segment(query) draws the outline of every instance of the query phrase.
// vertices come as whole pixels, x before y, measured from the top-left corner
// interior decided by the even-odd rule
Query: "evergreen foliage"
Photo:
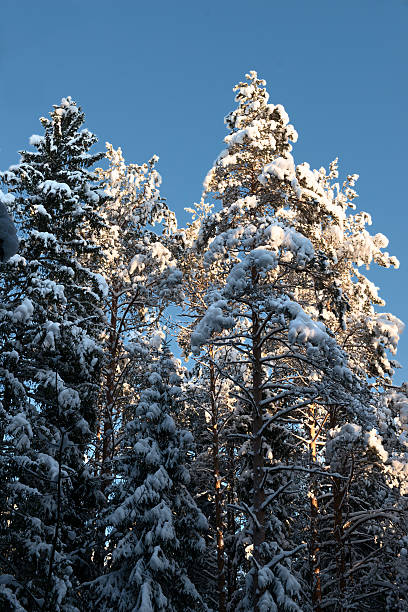
[[[108,142],[106,156],[110,162],[107,169],[97,168],[97,174],[104,188],[107,198],[102,213],[105,225],[100,236],[100,244],[103,250],[103,256],[99,261],[99,272],[106,282],[107,292],[105,303],[105,313],[108,325],[104,341],[106,364],[103,373],[99,403],[99,435],[101,440],[96,453],[96,462],[100,464],[105,485],[110,473],[110,464],[115,452],[116,438],[119,434],[127,404],[137,392],[129,383],[129,377],[126,373],[131,364],[126,347],[126,340],[133,332],[140,333],[152,326],[169,300],[177,301],[180,288],[180,275],[176,263],[166,245],[166,239],[175,223],[174,215],[168,208],[159,191],[161,178],[154,166],[158,159],[155,155],[147,164],[138,165],[132,164],[126,165],[120,149],[116,150]]]
[[[90,573],[86,526],[96,505],[97,493],[93,477],[85,461],[85,454],[96,424],[98,383],[103,356],[100,341],[103,319],[102,302],[105,286],[103,279],[91,270],[100,252],[95,233],[103,225],[98,210],[104,198],[89,167],[102,156],[88,152],[97,139],[87,129],[80,130],[85,116],[71,99],[67,98],[54,108],[50,119],[41,118],[45,135],[30,138],[35,151],[22,151],[20,162],[2,176],[13,198],[13,207],[21,238],[19,254],[12,257],[4,267],[1,282],[1,333],[2,444],[3,502],[1,511],[2,569],[10,578],[2,584],[3,605],[17,605],[26,610],[75,610],[77,585]]]
[[[96,608],[102,610],[116,609],[122,612],[129,610],[197,611],[205,609],[200,597],[189,576],[194,563],[198,563],[204,551],[204,542],[201,536],[206,527],[206,521],[186,488],[189,483],[189,474],[186,464],[192,441],[190,432],[177,428],[174,417],[181,392],[180,366],[172,356],[166,344],[160,346],[160,336],[156,334],[149,345],[141,339],[134,346],[134,351],[142,353],[144,360],[144,371],[140,381],[140,398],[125,428],[118,453],[114,461],[116,478],[108,492],[109,508],[104,524],[107,530],[108,554],[105,575],[99,578],[91,589],[97,593]]]

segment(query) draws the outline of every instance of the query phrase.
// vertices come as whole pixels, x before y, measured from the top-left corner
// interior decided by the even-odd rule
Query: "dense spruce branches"
[[[1,333],[2,448],[3,496],[1,530],[2,552],[2,571],[10,577],[2,584],[3,605],[30,610],[76,610],[78,586],[90,573],[90,544],[87,540],[87,525],[97,504],[97,488],[85,459],[96,424],[98,385],[103,356],[100,337],[104,324],[102,304],[106,288],[103,279],[92,270],[101,252],[97,235],[104,222],[97,211],[105,199],[90,168],[102,155],[88,152],[97,138],[86,129],[80,129],[84,121],[84,114],[69,97],[57,104],[49,117],[41,119],[45,134],[29,139],[35,151],[22,151],[19,163],[1,176],[8,188],[16,223],[20,231],[20,252],[3,265],[1,283]]]
[[[110,504],[102,521],[107,531],[107,558],[103,574],[90,587],[90,592],[96,594],[95,606],[101,610],[144,610],[197,611],[206,609],[191,579],[194,565],[199,566],[204,552],[204,541],[201,534],[206,530],[206,520],[188,491],[190,480],[187,464],[193,438],[188,431],[178,428],[174,419],[180,401],[183,370],[162,339],[160,330],[147,338],[134,341],[133,351],[143,356],[143,367],[139,375],[139,401],[127,411],[128,418],[114,462],[115,479],[107,492]]]

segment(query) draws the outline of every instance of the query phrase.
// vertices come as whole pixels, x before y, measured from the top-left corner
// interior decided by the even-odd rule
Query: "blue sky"
[[[380,231],[390,238],[390,252],[401,260],[401,270],[372,270],[369,274],[387,301],[387,309],[408,322],[407,176],[408,102],[408,0],[278,0],[222,0],[200,3],[189,0],[145,2],[126,0],[68,0],[59,3],[47,0],[2,0],[0,34],[0,169],[5,169],[18,160],[17,151],[27,146],[30,134],[42,132],[38,119],[64,96],[71,95],[85,110],[88,127],[98,135],[102,148],[106,140],[122,148],[128,162],[142,163],[154,153],[160,155],[159,169],[163,178],[162,192],[183,223],[187,218],[182,209],[199,199],[204,175],[223,146],[225,131],[222,118],[234,107],[232,86],[252,68],[267,80],[271,103],[283,103],[300,136],[293,153],[297,162],[307,161],[314,167],[326,166],[339,155],[341,173],[359,173],[357,206],[373,216],[373,233]],[[402,337],[398,358],[405,367],[396,376],[397,383],[408,378],[408,329]]]

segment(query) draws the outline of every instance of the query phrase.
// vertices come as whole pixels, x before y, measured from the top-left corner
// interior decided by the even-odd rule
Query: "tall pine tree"
[[[322,448],[331,430],[341,431],[343,426],[361,430],[368,459],[362,467],[366,478],[375,473],[373,449],[378,438],[375,395],[365,386],[365,376],[377,376],[379,383],[391,376],[394,364],[386,352],[395,350],[401,323],[390,314],[377,314],[375,306],[382,303],[374,286],[359,272],[359,266],[373,262],[388,267],[399,263],[382,250],[388,243],[383,235],[370,236],[365,227],[371,221],[366,213],[350,215],[348,209],[353,209],[355,175],[349,176],[342,186],[331,182],[337,178],[337,162],[331,164],[329,176],[323,169],[312,171],[307,163],[295,166],[289,141],[296,142],[297,136],[282,105],[269,104],[264,82],[253,71],[235,88],[237,108],[225,118],[230,132],[225,139],[227,147],[218,157],[205,182],[205,196],[212,195],[223,204],[220,210],[204,218],[192,249],[202,253],[209,283],[205,300],[208,308],[192,337],[194,347],[210,343],[237,349],[248,373],[234,378],[237,401],[253,409],[247,444],[238,452],[241,457],[249,450],[247,462],[238,469],[248,482],[240,491],[241,502],[245,501],[252,526],[249,535],[255,550],[252,587],[240,605],[291,607],[290,597],[279,599],[271,581],[270,598],[262,599],[266,595],[259,542],[263,540],[267,521],[266,503],[256,500],[256,488],[260,498],[267,479],[255,474],[263,471],[271,459],[301,463],[309,479],[291,478],[305,493],[299,507],[286,496],[274,519],[289,524],[297,542],[305,525],[293,518],[309,515],[308,533],[310,565],[309,580],[313,603],[318,610],[322,599],[319,561],[318,520],[320,509],[316,493],[323,483],[316,477],[331,468],[330,460],[325,463]],[[331,479],[330,494],[334,508],[335,524],[331,526],[333,550],[343,547],[348,516],[340,509],[348,489],[343,486],[351,474],[342,472]],[[334,560],[343,553],[338,549],[327,564],[337,567],[337,578],[327,570],[325,574],[326,601],[339,601],[343,594],[334,587],[352,569]],[[333,335],[350,353],[350,370],[345,370],[338,352],[337,357]],[[328,333],[332,347],[329,357],[323,348],[327,341],[319,342],[320,331]],[[252,484],[252,506],[245,497]],[[267,420],[277,424],[278,430],[266,427]],[[308,602],[309,594],[302,593],[300,601]],[[288,411],[282,420],[278,408]],[[279,482],[275,480],[271,489],[279,490]],[[305,555],[299,564],[304,567],[308,560]],[[301,559],[301,550],[291,558]],[[362,556],[354,556],[360,566]],[[385,515],[378,506],[378,517]],[[224,369],[224,377],[232,374]]]

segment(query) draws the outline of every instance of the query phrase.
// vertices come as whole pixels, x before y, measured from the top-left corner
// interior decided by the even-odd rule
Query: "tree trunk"
[[[336,545],[335,557],[338,590],[339,598],[339,612],[343,610],[342,600],[346,585],[345,571],[346,569],[346,558],[344,538],[344,531],[343,508],[347,492],[340,478],[333,478],[333,534]],[[330,420],[330,427],[333,428],[337,425],[336,410],[335,408],[331,411]]]
[[[236,528],[235,523],[235,513],[232,506],[235,501],[235,455],[234,457],[235,448],[232,441],[228,443],[228,475],[227,498],[227,532],[229,536],[229,544],[227,547],[227,573],[228,595],[228,602],[231,602],[237,587],[237,572],[236,563],[234,562],[235,550],[235,532]]]
[[[262,431],[263,422],[262,393],[261,387],[263,376],[261,357],[261,349],[259,335],[260,323],[258,313],[252,308],[252,392],[253,396],[252,443],[253,499],[253,510],[255,519],[252,520],[253,526],[253,555],[255,563],[254,588],[254,594],[255,612],[259,612],[259,600],[262,594],[259,589],[258,580],[258,568],[263,566],[262,547],[265,541],[265,510],[263,505],[265,501],[264,478],[263,436]],[[257,280],[257,272],[252,270],[253,291],[256,291]]]
[[[334,519],[333,532],[336,545],[336,567],[337,571],[338,587],[341,601],[346,586],[345,571],[346,562],[345,561],[345,551],[343,533],[343,507],[345,492],[342,482],[339,478],[333,478],[333,507]]]
[[[102,400],[101,421],[98,426],[97,437],[96,470],[98,470],[101,478],[101,492],[104,494],[109,483],[111,472],[110,460],[113,452],[113,409],[115,398],[115,379],[117,367],[117,326],[118,304],[116,295],[113,291],[112,300],[110,306],[110,328],[108,344],[108,363],[105,381],[105,385],[103,389]],[[103,571],[105,560],[106,533],[104,528],[97,527],[95,535],[96,540],[92,560],[98,576]]]
[[[214,357],[212,346],[209,350],[210,356],[210,390],[211,412],[212,445],[213,457],[213,471],[215,491],[216,538],[217,548],[217,585],[219,608],[219,612],[226,612],[225,576],[225,560],[223,515],[222,502],[221,481],[219,459],[219,443],[218,420],[218,409],[216,400],[215,377],[213,357]]]
[[[115,380],[117,368],[117,331],[118,301],[115,292],[113,292],[111,305],[110,320],[110,329],[108,347],[109,361],[107,371],[106,379],[105,400],[103,410],[102,454],[101,462],[102,492],[104,492],[108,484],[111,471],[109,462],[112,457],[113,447],[114,446],[113,439],[114,434],[113,427],[113,411],[115,400]]]
[[[318,524],[319,520],[319,508],[317,496],[317,484],[315,475],[311,473],[309,485],[310,507],[310,548],[309,552],[312,589],[312,602],[314,612],[321,612],[321,597],[322,599],[321,584],[320,549]],[[309,464],[311,468],[315,467],[317,456],[317,445],[316,441],[318,433],[316,430],[315,406],[312,404],[309,409],[309,435],[310,439],[309,450]]]

